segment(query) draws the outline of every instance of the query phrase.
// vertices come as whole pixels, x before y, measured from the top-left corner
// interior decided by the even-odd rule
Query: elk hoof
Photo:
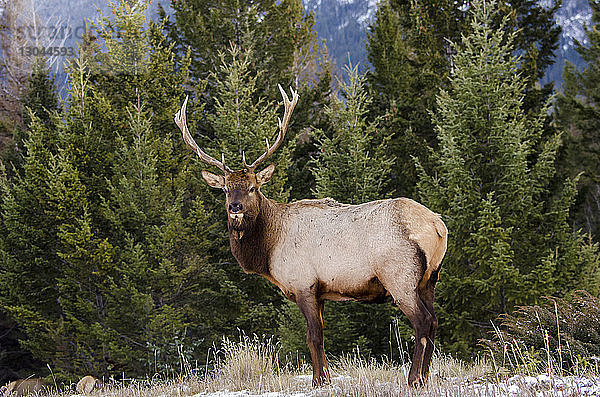
[[[322,375],[323,376],[313,377],[312,384],[313,387],[320,387],[331,383],[329,377]]]
[[[419,388],[425,385],[426,381],[426,379],[424,379],[420,376],[415,376],[414,379],[409,378],[408,383],[409,387],[414,388]]]

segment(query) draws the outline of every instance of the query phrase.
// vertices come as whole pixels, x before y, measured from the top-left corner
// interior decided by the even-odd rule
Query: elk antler
[[[283,117],[283,120],[278,118],[279,132],[275,142],[271,147],[267,138],[266,141],[267,151],[264,153],[249,166],[246,164],[245,157],[245,152],[243,155],[243,159],[244,167],[250,170],[254,170],[257,166],[274,153],[283,141],[289,122],[291,115],[298,100],[298,96],[297,91],[295,91],[290,87],[292,95],[292,100],[289,99],[286,93],[280,85],[278,85],[280,91],[282,95],[285,109]]]
[[[183,138],[186,143],[201,159],[201,160],[210,165],[214,165],[220,169],[226,174],[233,172],[229,167],[225,165],[224,153],[222,156],[222,161],[217,160],[207,154],[199,147],[190,134],[187,127],[186,118],[186,108],[188,99],[187,95],[186,98],[180,110],[174,115],[174,120],[182,132]]]

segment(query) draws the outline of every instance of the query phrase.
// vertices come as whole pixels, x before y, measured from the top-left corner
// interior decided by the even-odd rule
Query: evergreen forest
[[[59,93],[48,55],[19,51],[28,42],[19,29],[20,0],[9,1],[0,19],[0,383],[34,375],[66,382],[90,374],[100,378],[170,375],[210,361],[210,351],[224,339],[250,335],[274,339],[281,347],[281,356],[310,362],[304,316],[275,286],[259,276],[244,273],[230,251],[224,193],[206,185],[200,171],[220,172],[200,161],[185,143],[173,119],[187,95],[187,122],[193,138],[205,152],[236,170],[265,151],[265,141],[274,142],[283,108],[278,84],[300,96],[283,144],[269,160],[277,165],[274,176],[261,193],[279,202],[328,197],[350,204],[408,196],[440,214],[450,233],[436,291],[435,308],[439,322],[435,350],[469,361],[482,352],[496,327],[523,307],[542,304],[547,299],[598,299],[600,292],[600,122],[600,30],[600,3],[590,0],[594,23],[586,28],[589,44],[576,46],[586,66],[565,65],[561,92],[551,83],[539,83],[553,62],[561,28],[553,22],[560,1],[549,7],[532,0],[381,0],[367,33],[366,50],[369,66],[333,58],[317,39],[313,14],[305,11],[300,0],[219,1],[172,0],[172,14],[159,7],[147,18],[150,0],[112,0],[110,12],[91,24],[66,62],[67,90]],[[326,301],[324,318],[326,354],[336,357],[355,350],[364,356],[400,360],[395,345],[413,346],[413,328],[390,299],[383,304]]]

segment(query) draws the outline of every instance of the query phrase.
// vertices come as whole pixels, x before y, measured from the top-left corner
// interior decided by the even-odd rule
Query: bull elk
[[[307,327],[306,339],[311,354],[314,386],[331,381],[324,349],[323,320],[324,300],[354,300],[364,302],[378,302],[391,295],[395,303],[410,320],[415,332],[415,345],[412,363],[408,378],[409,386],[427,381],[436,330],[438,325],[433,306],[435,284],[447,244],[447,230],[439,215],[411,199],[401,198],[374,201],[358,205],[341,204],[330,198],[305,200],[285,204],[276,202],[262,195],[260,187],[271,179],[276,165],[272,164],[257,172],[257,167],[277,150],[284,138],[298,95],[291,89],[292,101],[279,85],[285,109],[276,140],[271,146],[268,141],[266,151],[249,166],[243,155],[243,169],[234,171],[225,164],[224,155],[219,161],[205,153],[196,143],[190,134],[186,122],[187,97],[174,120],[182,132],[184,141],[204,162],[220,169],[222,174],[215,174],[202,170],[202,178],[212,187],[225,191],[229,235],[231,251],[245,272],[259,274],[280,288],[285,296],[296,303],[306,319]]]

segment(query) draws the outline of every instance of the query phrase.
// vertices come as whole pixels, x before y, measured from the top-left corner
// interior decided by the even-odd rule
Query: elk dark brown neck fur
[[[244,271],[261,275],[279,287],[286,297],[296,302],[306,320],[307,328],[306,338],[313,365],[313,385],[320,385],[330,380],[324,348],[323,321],[324,300],[351,300],[380,301],[382,297],[391,296],[396,304],[409,319],[415,332],[415,347],[408,379],[410,385],[420,384],[427,380],[438,325],[433,305],[435,284],[447,246],[447,230],[441,217],[415,201],[405,198],[382,200],[356,205],[340,204],[331,199],[299,201],[287,204],[279,204],[262,195],[259,188],[272,178],[275,167],[273,163],[256,173],[257,167],[281,145],[298,96],[292,89],[292,101],[280,86],[285,108],[284,116],[279,122],[279,132],[273,146],[266,140],[266,151],[249,166],[243,154],[244,169],[235,172],[226,166],[224,156],[218,161],[204,152],[195,142],[188,131],[185,118],[186,100],[174,119],[188,145],[207,164],[218,167],[223,173],[219,175],[202,170],[203,179],[212,187],[224,190],[231,250]]]
[[[255,273],[268,278],[270,277],[270,272],[269,265],[271,251],[275,244],[281,228],[280,215],[282,209],[281,205],[267,198],[259,192],[258,194],[260,210],[255,219],[245,222],[240,226],[233,220],[229,218],[228,222],[230,245],[232,253],[242,268],[247,273]]]

